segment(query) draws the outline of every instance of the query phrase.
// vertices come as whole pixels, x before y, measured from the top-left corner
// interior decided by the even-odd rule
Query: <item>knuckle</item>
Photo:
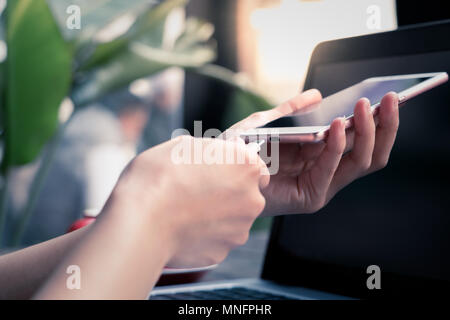
[[[260,110],[259,112],[255,112],[250,115],[250,119],[255,120],[260,120],[263,116],[263,114]]]
[[[320,210],[320,208],[318,207],[311,206],[313,207],[308,207],[310,208],[306,209],[304,213],[308,215],[312,215],[316,213],[316,212]]]
[[[354,161],[353,162],[355,167],[359,174],[363,173],[369,170],[372,166],[372,159],[369,157],[359,157],[361,158],[354,159]]]
[[[250,115],[249,118],[252,121],[258,122],[263,120],[264,118],[264,113],[260,111],[261,112],[256,112]]]
[[[376,171],[382,170],[382,169],[386,168],[389,162],[389,157],[383,157],[378,159],[374,162],[373,169]]]
[[[260,194],[259,194],[254,201],[253,208],[254,208],[253,213],[256,217],[259,216],[264,209],[266,205],[266,201],[264,197]]]
[[[233,247],[237,247],[242,246],[246,244],[249,238],[249,232],[247,231],[241,234],[234,239]]]
[[[303,211],[304,213],[305,214],[311,215],[313,214],[320,210],[320,207],[317,205],[314,204],[309,206]]]
[[[263,196],[262,195],[254,196],[250,195],[248,198],[247,203],[247,208],[245,211],[245,215],[251,223],[253,223],[255,219],[259,216],[264,209],[265,207],[265,200]]]
[[[308,213],[313,214],[317,212],[323,208],[323,205],[319,202],[315,204],[311,207],[311,211]]]
[[[311,214],[315,213],[320,210],[326,205],[326,201],[325,197],[323,197],[314,202],[310,207],[307,213]]]
[[[297,109],[300,109],[301,105],[295,101],[294,100],[290,100],[286,102],[287,107],[289,110],[289,112],[293,113],[299,110]]]
[[[363,173],[364,172],[370,169],[372,165],[372,159],[368,158],[370,159],[363,159],[365,160],[361,161],[360,165],[360,169]]]

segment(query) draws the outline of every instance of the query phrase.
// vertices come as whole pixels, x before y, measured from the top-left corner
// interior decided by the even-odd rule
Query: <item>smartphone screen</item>
[[[344,117],[348,118],[353,116],[355,106],[359,99],[364,97],[369,99],[372,106],[380,102],[383,97],[389,92],[393,91],[399,93],[431,78],[432,77],[420,77],[416,78],[410,78],[390,80],[384,80],[370,79],[362,82],[324,98],[320,103],[308,108],[308,112],[302,112],[287,118],[292,118],[295,126],[328,126],[335,119],[339,117]]]

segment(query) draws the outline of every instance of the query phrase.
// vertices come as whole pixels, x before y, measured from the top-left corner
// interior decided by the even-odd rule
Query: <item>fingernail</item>
[[[303,92],[303,94],[314,95],[321,95],[320,91],[317,89],[310,89],[308,90]]]
[[[371,107],[371,103],[369,99],[364,97],[365,98],[360,99],[364,101],[364,108],[367,110],[365,111],[370,111]]]

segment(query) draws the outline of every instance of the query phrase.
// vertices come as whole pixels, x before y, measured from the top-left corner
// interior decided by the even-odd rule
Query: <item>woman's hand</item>
[[[127,209],[127,219],[136,219],[145,230],[152,224],[158,224],[158,230],[162,233],[161,244],[170,254],[168,266],[176,268],[201,267],[219,263],[225,258],[230,250],[237,246],[242,245],[247,241],[249,231],[254,221],[264,209],[265,201],[259,187],[266,187],[269,182],[269,176],[261,176],[261,171],[267,169],[264,163],[259,157],[256,150],[251,149],[243,143],[208,139],[198,139],[186,136],[181,137],[149,150],[138,156],[122,174],[109,202],[113,204],[126,202],[126,205],[118,205]],[[234,154],[235,158],[244,160],[242,164],[212,163],[194,163],[194,150],[207,150],[217,149],[223,150],[223,154]],[[188,163],[175,164],[172,156],[176,150],[191,150],[191,156]]]
[[[370,108],[370,102],[366,99],[360,99],[355,108],[354,129],[345,131],[343,119],[336,119],[332,124],[327,141],[316,144],[279,144],[279,172],[270,178],[270,184],[262,190],[267,202],[263,215],[291,214],[300,213],[312,213],[321,209],[343,188],[355,180],[383,168],[387,165],[391,150],[394,144],[399,124],[398,99],[396,93],[389,93],[382,100],[377,120],[375,121]],[[254,114],[239,123],[231,128],[246,130],[262,126],[279,118],[301,110],[321,100],[321,94],[316,90],[310,90],[271,110]]]
[[[136,157],[123,172],[116,186],[96,222],[83,230],[78,231],[8,260],[0,259],[0,270],[5,263],[13,267],[28,261],[40,251],[47,261],[49,252],[73,247],[64,257],[61,253],[52,253],[59,266],[55,268],[55,261],[45,264],[44,272],[35,272],[35,288],[44,273],[53,272],[33,297],[41,299],[145,299],[158,279],[164,266],[179,268],[201,267],[221,262],[231,249],[246,242],[250,227],[263,210],[266,201],[259,190],[269,184],[269,177],[259,174],[267,168],[255,150],[242,143],[217,140],[182,137],[153,148]],[[235,164],[195,162],[196,148],[206,150],[222,150],[245,160]],[[66,274],[68,266],[75,266],[79,272],[79,290],[71,290],[67,285],[70,275]],[[180,147],[191,148],[191,158],[186,162],[178,163],[174,156]]]

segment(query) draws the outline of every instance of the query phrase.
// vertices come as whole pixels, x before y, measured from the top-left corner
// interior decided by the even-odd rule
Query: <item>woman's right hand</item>
[[[166,265],[173,268],[184,268],[201,267],[220,263],[234,247],[244,244],[248,238],[249,231],[254,221],[264,209],[265,200],[259,189],[269,185],[269,175],[261,175],[268,172],[265,164],[259,157],[256,150],[247,146],[241,141],[224,141],[220,139],[200,139],[183,136],[146,151],[133,160],[122,174],[108,202],[107,207],[119,202],[121,208],[126,208],[125,219],[137,219],[137,226],[145,229],[150,224],[157,224],[161,234],[161,246],[167,247],[169,260]],[[204,163],[194,164],[194,157],[195,145],[202,150],[222,150],[223,163],[208,164]],[[176,148],[191,151],[189,163],[176,164],[173,157]],[[234,154],[234,164],[225,163],[226,154]],[[244,159],[243,163],[237,163],[236,159]]]

